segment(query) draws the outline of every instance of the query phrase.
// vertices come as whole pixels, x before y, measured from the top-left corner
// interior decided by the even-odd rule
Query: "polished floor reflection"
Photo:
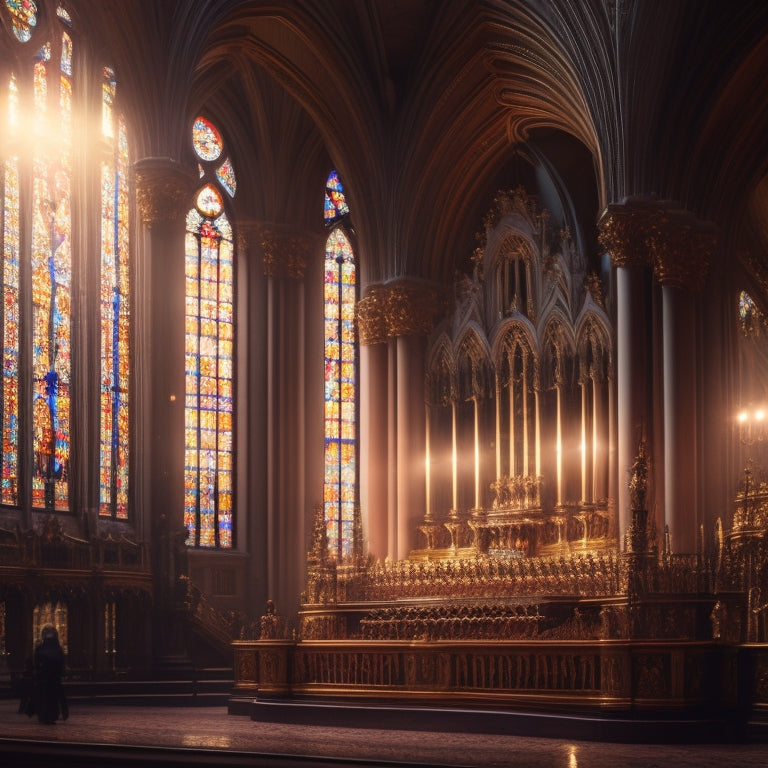
[[[39,762],[19,758],[27,749],[32,756],[44,749],[55,756],[57,748],[64,757],[68,748],[86,749],[88,745],[100,749],[103,756],[149,747],[168,751],[168,765],[178,758],[178,764],[285,766],[318,764],[307,756],[319,757],[324,765],[368,766],[415,765],[426,766],[588,768],[724,768],[728,766],[763,768],[768,764],[768,744],[735,744],[655,745],[603,743],[510,735],[451,732],[441,733],[380,729],[293,725],[253,722],[249,717],[228,715],[224,707],[152,707],[75,704],[67,721],[47,726],[17,713],[17,702],[3,699],[0,703],[0,764],[7,767],[63,764],[59,761]],[[150,750],[135,751],[135,765],[159,764],[160,758]],[[79,765],[99,764],[94,760],[80,759]],[[110,764],[107,756],[101,764]],[[209,763],[201,762],[208,755]]]

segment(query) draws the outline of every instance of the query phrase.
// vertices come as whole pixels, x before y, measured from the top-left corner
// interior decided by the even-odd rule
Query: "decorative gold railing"
[[[12,530],[0,529],[0,566],[80,570],[96,569],[150,572],[149,555],[146,545],[132,541],[124,536],[106,535],[87,540],[71,536],[63,531],[53,518],[40,530]]]
[[[574,706],[623,709],[632,706],[678,708],[715,703],[727,708],[736,702],[735,650],[705,642],[569,641],[449,642],[267,641],[234,643],[236,691],[252,695],[344,696],[450,702],[475,700],[536,706]]]

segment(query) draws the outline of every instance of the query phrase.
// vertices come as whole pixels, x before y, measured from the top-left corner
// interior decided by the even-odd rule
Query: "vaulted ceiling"
[[[136,108],[135,134],[141,153],[189,161],[188,124],[201,111],[222,126],[240,174],[239,212],[245,218],[317,227],[318,185],[332,166],[340,172],[352,209],[367,282],[411,274],[445,283],[467,266],[483,216],[498,189],[525,183],[574,230],[588,259],[597,259],[596,221],[606,204],[637,195],[672,201],[723,230],[727,258],[739,255],[750,274],[768,288],[768,86],[768,4],[760,0],[638,0],[358,0],[265,2],[261,0],[72,0],[73,15],[103,43],[103,54],[114,60],[123,87]]]

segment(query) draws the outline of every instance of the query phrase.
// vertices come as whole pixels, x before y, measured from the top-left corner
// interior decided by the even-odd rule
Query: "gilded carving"
[[[636,695],[641,698],[659,698],[666,697],[669,692],[669,681],[668,658],[659,654],[650,654],[639,654],[633,659],[637,681],[636,688]]]
[[[612,205],[607,208],[599,223],[599,242],[609,252],[613,264],[619,267],[652,266],[656,277],[662,284],[686,288],[696,291],[703,287],[714,250],[717,245],[717,236],[713,229],[697,221],[686,211],[674,209],[659,203],[637,201],[623,205]]]
[[[431,332],[439,307],[439,298],[436,290],[431,287],[404,281],[399,281],[391,284],[372,286],[367,290],[365,297],[358,302],[356,314],[360,343],[366,345],[383,343],[389,339],[411,335],[427,335]]]
[[[265,684],[286,684],[286,658],[284,653],[266,650],[259,650],[259,659],[260,683]]]
[[[385,308],[386,290],[380,286],[374,286],[368,289],[365,297],[358,301],[356,308],[356,318],[360,344],[369,345],[384,343],[387,339],[387,330],[385,314]]]
[[[237,682],[258,682],[257,667],[257,653],[252,648],[247,649],[238,649],[237,654]]]
[[[605,309],[604,292],[604,287],[601,278],[595,273],[591,273],[586,276],[584,281],[586,289],[594,301],[600,308]]]
[[[274,233],[268,229],[262,230],[261,243],[263,253],[264,275],[271,277],[276,276],[277,242]]]
[[[601,658],[600,663],[601,690],[604,694],[621,695],[626,693],[627,681],[628,676],[626,669],[625,658],[614,655],[607,655]]]
[[[646,204],[610,205],[599,221],[599,242],[610,255],[613,265],[619,267],[639,267],[651,265],[651,255],[646,241],[655,208]]]
[[[539,212],[535,199],[528,195],[524,187],[521,186],[510,190],[501,190],[496,194],[491,208],[484,219],[484,226],[487,231],[494,229],[505,215],[517,213],[533,225],[534,231],[539,232],[541,227],[549,218],[548,212],[543,210]]]
[[[259,230],[259,239],[262,250],[264,271],[265,276],[277,278],[289,278],[295,280],[303,279],[312,242],[310,236],[281,231],[271,226],[261,226]]]
[[[148,227],[158,223],[176,221],[183,217],[192,203],[192,197],[197,179],[186,169],[181,167],[169,158],[149,158],[137,162],[134,167],[134,174],[138,210],[142,220]]]
[[[672,215],[663,217],[658,225],[653,227],[648,242],[652,255],[655,277],[664,285],[697,291],[702,290],[717,241],[716,233],[703,228],[695,222],[688,221],[686,216]]]
[[[293,236],[289,238],[286,269],[289,277],[298,280],[303,279],[307,262],[306,255],[309,249],[309,244],[307,238],[300,236]]]
[[[631,509],[634,511],[641,511],[646,509],[645,503],[647,491],[648,473],[648,457],[645,439],[639,443],[638,453],[632,466],[632,471],[629,483],[629,491],[631,502]]]

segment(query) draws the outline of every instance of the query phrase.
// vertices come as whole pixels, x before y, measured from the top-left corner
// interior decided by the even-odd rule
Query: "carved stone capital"
[[[412,335],[427,335],[431,332],[439,307],[439,297],[436,289],[431,286],[403,280],[383,285],[370,286],[364,298],[359,301],[357,307],[357,318],[360,343],[369,345],[383,342],[390,338]]]
[[[371,286],[367,291],[365,297],[357,302],[356,315],[359,343],[365,345],[371,345],[383,343],[387,340],[387,328],[385,314],[385,305],[387,293],[386,289],[381,286]]]
[[[657,210],[655,205],[642,202],[617,205],[609,205],[598,223],[599,233],[598,238],[600,243],[609,254],[613,265],[619,267],[650,266],[652,262],[650,252],[646,241],[652,220]]]
[[[705,227],[690,216],[682,212],[668,214],[662,217],[649,235],[648,242],[652,255],[655,277],[664,285],[687,289],[691,291],[699,291],[703,288],[714,251],[717,246],[717,236],[713,229]]]
[[[393,284],[389,292],[387,318],[389,335],[393,337],[412,335],[427,335],[431,332],[438,309],[437,293],[434,288],[404,281]]]
[[[134,176],[138,210],[144,224],[150,227],[158,223],[178,221],[192,205],[192,196],[199,181],[190,170],[181,166],[170,158],[146,158],[136,162],[134,166]]]
[[[257,238],[263,253],[264,274],[271,277],[299,280],[303,279],[312,245],[312,236],[302,233],[288,231],[276,225],[265,224],[258,227],[254,232],[255,237],[248,238],[252,240]]]
[[[672,207],[669,203],[642,201],[608,206],[599,223],[599,242],[611,254],[612,263],[617,267],[652,266],[656,278],[663,284],[697,291],[703,287],[714,250],[717,246],[717,235],[712,227],[696,220],[689,212]]]

